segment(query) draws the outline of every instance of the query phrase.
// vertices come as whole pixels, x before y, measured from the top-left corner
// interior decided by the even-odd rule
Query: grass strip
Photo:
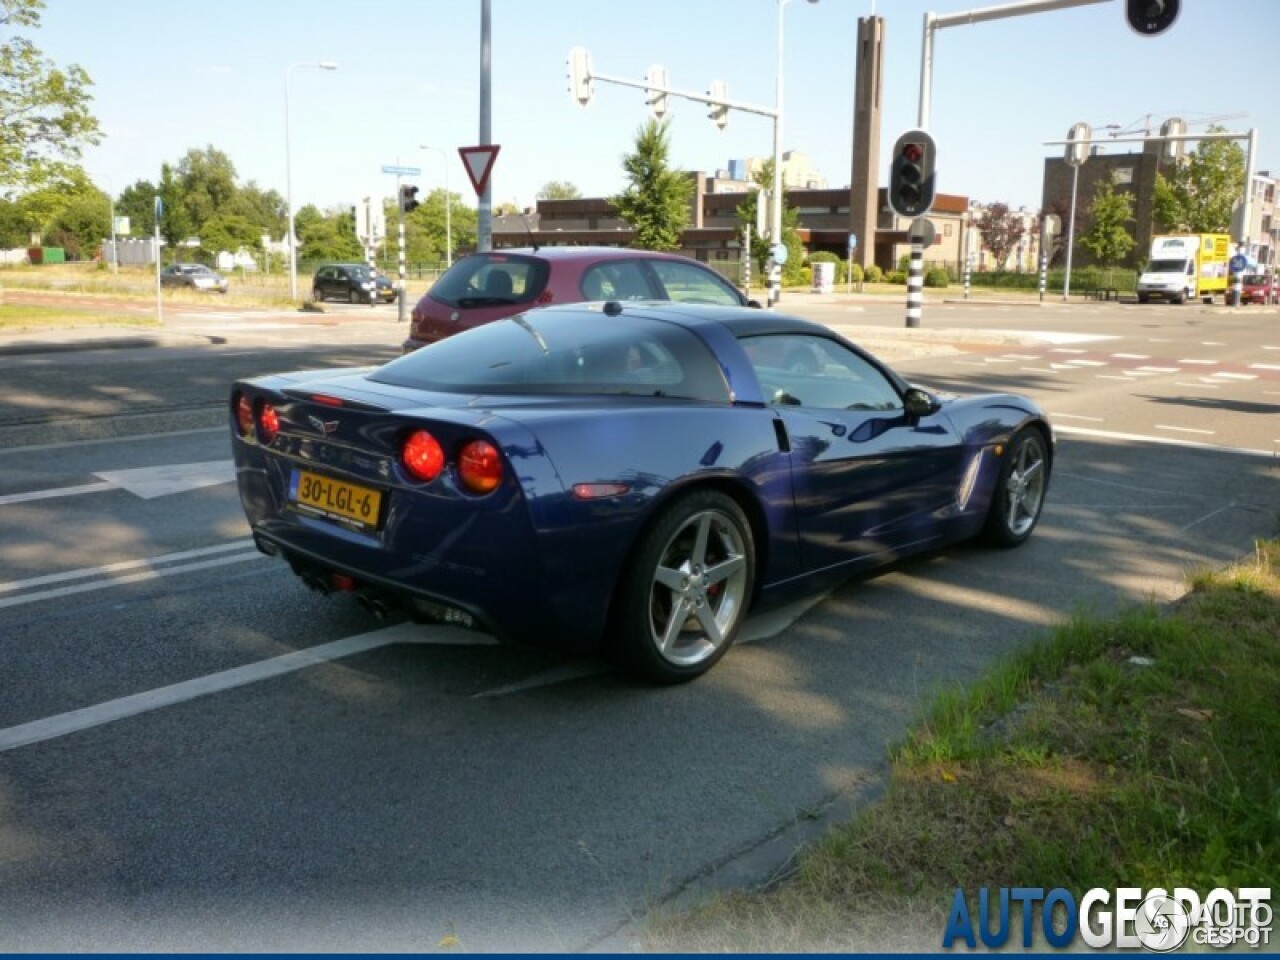
[[[1076,619],[1039,643],[995,665],[977,685],[940,695],[893,755],[885,798],[808,850],[789,876],[768,890],[727,895],[690,914],[658,919],[645,946],[653,950],[778,952],[919,949],[938,951],[954,889],[1009,886],[1064,887],[1080,894],[1093,887],[1194,888],[1280,886],[1280,541],[1258,541],[1254,557],[1225,571],[1195,574],[1188,594],[1171,607],[1137,609],[1109,619]]]
[[[106,326],[157,327],[156,318],[136,313],[109,311],[92,307],[54,306],[15,304],[0,304],[0,331],[15,332]]]

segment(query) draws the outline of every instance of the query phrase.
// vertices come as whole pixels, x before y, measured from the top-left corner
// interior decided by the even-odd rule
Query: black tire
[[[349,290],[348,299],[350,304],[358,304],[360,301],[360,294],[354,289]]]
[[[1048,485],[1051,464],[1045,435],[1033,426],[1018,432],[1008,444],[992,498],[982,537],[990,544],[999,547],[1017,547],[1029,538],[1040,518]]]
[[[318,286],[314,286],[312,292],[312,300],[317,303],[321,303],[324,299],[323,292]]]
[[[1144,294],[1138,294],[1137,299],[1139,304],[1148,304],[1150,297]]]
[[[740,506],[731,497],[713,490],[699,490],[682,497],[667,507],[643,537],[619,585],[613,614],[614,653],[625,667],[648,680],[664,684],[684,683],[704,674],[728,651],[749,609],[755,574],[754,544],[750,523]]]
[[[1181,305],[1185,304],[1187,298],[1185,291],[1183,291],[1173,298],[1173,303],[1177,305]]]

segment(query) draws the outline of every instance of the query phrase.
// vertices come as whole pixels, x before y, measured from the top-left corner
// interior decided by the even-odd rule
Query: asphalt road
[[[0,950],[431,950],[453,935],[462,950],[626,948],[646,912],[720,883],[757,882],[847,806],[875,797],[887,746],[902,735],[933,689],[974,678],[992,658],[1021,646],[1073,613],[1177,597],[1186,572],[1247,554],[1255,536],[1276,533],[1280,394],[1280,310],[1105,306],[1060,308],[930,304],[921,331],[903,331],[899,305],[803,295],[786,304],[870,344],[915,380],[949,389],[1019,389],[1045,402],[1063,433],[1043,524],[1026,547],[1005,553],[968,546],[920,559],[751,626],[753,637],[697,683],[670,690],[638,686],[596,662],[491,646],[472,633],[377,622],[351,602],[309,594],[280,563],[254,553],[228,472],[223,403],[230,378],[266,370],[376,362],[398,352],[394,308],[376,308],[335,326],[299,326],[288,318],[218,316],[173,321],[164,347],[0,355],[0,689]]]

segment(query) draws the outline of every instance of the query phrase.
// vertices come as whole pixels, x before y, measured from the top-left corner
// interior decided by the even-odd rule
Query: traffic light
[[[569,71],[569,91],[581,106],[587,106],[593,95],[593,88],[590,53],[586,48],[576,47],[570,50],[568,63]]]
[[[652,65],[648,71],[646,79],[648,86],[646,90],[646,101],[652,115],[659,120],[663,118],[668,108],[668,96],[666,89],[668,85],[666,68],[660,65]]]
[[[727,92],[727,83],[717,80],[712,82],[708,95],[711,100],[716,102],[711,103],[708,115],[720,130],[724,130],[727,126],[728,119]]]
[[[1178,16],[1181,0],[1125,0],[1127,21],[1133,30],[1143,36],[1153,36],[1163,32],[1171,26]]]
[[[400,187],[399,198],[399,208],[402,213],[410,213],[420,205],[416,198],[419,191],[417,186],[405,184]]]
[[[1085,122],[1079,122],[1072,125],[1067,136],[1068,141],[1064,153],[1064,160],[1069,166],[1078,167],[1085,163],[1090,153],[1092,132],[1091,125]]]
[[[911,218],[919,217],[929,212],[935,196],[935,170],[936,148],[932,137],[925,131],[917,129],[908,131],[899,137],[895,144],[892,154],[888,196],[890,207],[900,216]]]

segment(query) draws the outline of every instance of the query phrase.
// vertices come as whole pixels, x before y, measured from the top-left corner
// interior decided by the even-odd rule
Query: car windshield
[[[446,305],[462,308],[532,303],[545,290],[550,272],[549,264],[541,258],[505,253],[489,253],[470,256],[459,261],[442,275],[429,292],[432,298]]]
[[[682,327],[641,317],[609,318],[596,311],[565,314],[537,310],[492,323],[443,340],[389,362],[369,376],[374,382],[447,392],[506,394],[564,395],[594,394],[669,397],[728,403],[731,394],[716,358],[699,338]]]
[[[1268,284],[1269,278],[1265,275],[1250,274],[1244,277],[1243,283],[1247,285],[1255,285],[1264,286]]]
[[[1156,273],[1178,273],[1183,271],[1186,263],[1186,260],[1176,259],[1163,259],[1152,261],[1147,272]]]

